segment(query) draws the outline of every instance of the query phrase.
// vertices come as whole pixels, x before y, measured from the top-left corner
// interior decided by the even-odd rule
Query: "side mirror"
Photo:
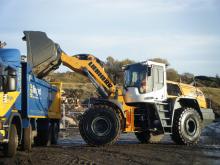
[[[148,66],[147,69],[147,76],[151,76],[152,74],[152,67]]]
[[[16,71],[14,69],[10,68],[8,68],[8,74],[6,80],[5,89],[7,92],[11,92],[16,91],[17,87],[17,78]]]

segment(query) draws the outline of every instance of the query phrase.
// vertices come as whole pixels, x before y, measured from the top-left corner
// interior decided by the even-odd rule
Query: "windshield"
[[[125,81],[124,79],[125,85],[125,87],[140,87],[141,84],[144,80],[146,84],[146,79],[147,67],[140,64],[135,64],[137,65],[132,65],[127,67],[125,71],[125,77],[124,75]]]

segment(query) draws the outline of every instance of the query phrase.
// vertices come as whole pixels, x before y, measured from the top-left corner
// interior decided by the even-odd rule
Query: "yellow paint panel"
[[[62,83],[58,82],[52,82],[51,84],[56,86],[58,89],[58,90],[52,104],[49,109],[48,113],[48,117],[52,119],[61,119],[61,97],[62,87]]]
[[[117,101],[121,103],[122,104],[122,108],[125,113],[126,123],[125,130],[123,130],[121,131],[128,132],[133,132],[135,131],[134,122],[134,107],[130,106],[127,106],[125,103],[122,91],[120,88],[118,91],[118,97]]]
[[[9,92],[5,94],[2,92],[0,92],[0,108],[1,106],[0,117],[6,116],[5,115],[9,110],[15,102],[20,93],[21,92],[16,91],[14,92]]]
[[[193,86],[188,85],[186,84],[180,83],[179,85],[182,92],[184,96],[189,96],[193,97],[197,100],[200,107],[203,108],[207,108],[206,100],[204,95],[202,91],[200,89]]]
[[[201,108],[207,108],[207,105],[205,97],[202,91],[198,88],[194,87],[194,86],[182,83],[175,82],[171,81],[167,81],[167,83],[175,84],[179,86],[177,87],[179,87],[181,91],[183,96],[189,96],[196,99],[197,100],[200,107]],[[167,96],[170,98],[172,98],[172,96]]]
[[[47,116],[27,116],[30,118],[47,118]]]

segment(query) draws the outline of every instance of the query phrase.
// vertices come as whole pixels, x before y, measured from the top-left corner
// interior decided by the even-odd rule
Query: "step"
[[[171,128],[173,126],[169,125],[165,125],[167,126],[162,126],[164,127]]]
[[[173,133],[166,132],[163,134],[167,135],[171,135]]]
[[[159,112],[169,112],[169,110],[159,110]]]
[[[155,102],[156,104],[163,105],[168,105],[168,103],[159,102]]]
[[[161,120],[170,120],[172,118],[161,118]]]

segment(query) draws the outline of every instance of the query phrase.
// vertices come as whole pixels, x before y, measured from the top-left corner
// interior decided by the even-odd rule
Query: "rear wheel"
[[[59,124],[55,122],[55,123],[52,124],[51,129],[51,144],[57,144],[59,135]]]
[[[10,157],[14,156],[16,154],[18,145],[18,135],[17,130],[15,124],[11,124],[10,128],[9,137],[9,142],[6,144],[4,144],[4,150],[5,156]]]
[[[30,124],[29,127],[25,128],[24,129],[23,144],[23,149],[29,151],[31,151],[32,147],[33,138],[32,135],[32,127]]]
[[[50,128],[47,130],[38,130],[37,132],[37,136],[35,138],[35,145],[40,146],[50,146],[51,144],[51,125]]]
[[[103,145],[112,144],[116,141],[119,136],[120,130],[120,122],[119,117],[114,111],[111,107],[103,105],[96,105],[85,112],[82,117],[79,123],[79,127],[80,133],[85,142],[91,145],[98,146]]]
[[[142,143],[156,143],[160,142],[164,135],[164,134],[155,135],[151,133],[149,132],[151,131],[146,131],[144,132],[136,132],[135,134],[137,139]]]
[[[187,109],[182,109],[176,110],[174,118],[173,127],[173,132],[171,136],[172,140],[178,144],[192,145],[196,144],[199,140],[201,132],[201,120],[200,116],[196,110],[191,108],[185,108]]]

